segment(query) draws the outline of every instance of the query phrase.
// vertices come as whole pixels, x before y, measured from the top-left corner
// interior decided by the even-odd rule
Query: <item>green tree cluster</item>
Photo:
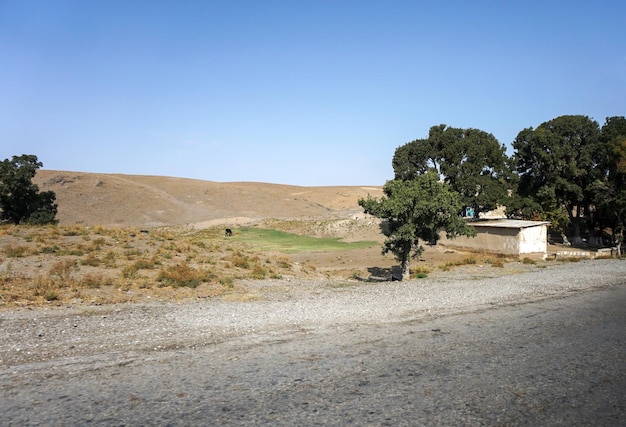
[[[0,222],[6,222],[16,224],[54,224],[58,222],[55,218],[57,213],[56,196],[52,191],[39,192],[38,186],[32,183],[32,179],[35,175],[37,170],[44,165],[34,155],[23,155],[19,156],[13,156],[11,160],[6,159],[0,163]]]
[[[566,230],[573,229],[573,243],[580,243],[582,228],[589,235],[588,244],[601,245],[603,231],[609,230],[614,244],[620,247],[626,228],[626,119],[620,116],[607,118],[603,128],[587,116],[565,115],[521,131],[513,142],[514,154],[509,157],[504,146],[491,134],[481,130],[453,128],[443,125],[431,127],[428,138],[414,140],[397,148],[392,159],[394,179],[385,184],[382,199],[369,198],[358,201],[365,212],[384,220],[386,225],[383,231],[387,237],[382,253],[392,252],[401,264],[404,279],[408,276],[409,260],[423,252],[420,240],[435,242],[443,229],[451,237],[474,234],[473,228],[461,220],[462,207],[469,207],[476,217],[484,212],[506,205],[508,217],[551,221],[553,229],[561,232],[566,242]]]
[[[581,244],[583,229],[588,236],[588,244],[601,246],[603,231],[609,230],[615,244],[619,247],[622,241],[626,219],[624,179],[624,172],[619,163],[625,159],[626,121],[625,117],[608,117],[602,129],[597,122],[586,116],[578,115],[566,115],[544,122],[535,129],[528,128],[521,131],[513,143],[519,183],[515,193],[516,199],[510,206],[510,215],[550,220],[555,230],[561,232],[566,242],[565,231],[570,228],[572,232],[571,242],[575,244]]]
[[[472,208],[475,218],[481,213],[492,210],[503,204],[506,200],[514,178],[512,160],[506,155],[506,147],[491,134],[481,130],[455,128],[440,125],[431,127],[428,138],[415,140],[400,147],[395,151],[392,162],[395,179],[410,180],[429,171],[434,171],[456,192],[460,194],[463,206]]]
[[[595,191],[594,206],[601,220],[600,227],[607,227],[613,231],[613,239],[619,251],[626,231],[626,117],[612,117],[607,119],[601,130],[600,140],[606,148],[607,160],[607,174],[595,183],[591,191]]]

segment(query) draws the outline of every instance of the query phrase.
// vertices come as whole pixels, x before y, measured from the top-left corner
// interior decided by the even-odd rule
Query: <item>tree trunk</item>
[[[402,281],[406,280],[410,280],[410,264],[408,260],[404,260],[401,266],[402,270],[402,274],[401,279]]]
[[[574,228],[574,234],[572,239],[572,243],[578,246],[582,245],[583,241],[581,236],[580,225],[581,218],[580,211],[580,206],[576,206],[576,214],[575,218],[573,222]]]
[[[589,246],[596,247],[601,247],[603,246],[602,241],[602,237],[595,232],[595,230],[589,232],[588,243]]]
[[[561,234],[563,245],[567,246],[571,246],[571,244],[568,239],[565,233],[561,233]]]

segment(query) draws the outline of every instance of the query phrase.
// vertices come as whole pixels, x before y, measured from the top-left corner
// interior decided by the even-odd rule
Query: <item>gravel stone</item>
[[[250,296],[244,301],[230,301],[226,298],[180,303],[171,302],[6,310],[0,312],[0,425],[52,424],[179,425],[198,424],[249,425],[411,425],[420,424],[519,425],[591,423],[603,412],[602,425],[620,425],[624,420],[626,328],[623,300],[626,283],[626,261],[612,259],[550,264],[544,268],[514,262],[505,269],[478,266],[464,267],[405,282],[373,282],[288,279],[240,282]],[[578,343],[580,329],[588,328],[592,336]],[[581,312],[586,316],[559,317],[559,313]],[[604,309],[588,311],[597,299]]]

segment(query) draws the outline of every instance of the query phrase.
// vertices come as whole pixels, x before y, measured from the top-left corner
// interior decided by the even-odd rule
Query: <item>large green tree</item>
[[[24,223],[33,224],[39,224],[56,223],[57,206],[54,202],[56,198],[55,193],[51,191],[39,192],[38,186],[32,183],[32,179],[35,175],[37,170],[44,165],[34,155],[23,155],[19,156],[13,156],[11,160],[6,159],[0,163],[0,221],[18,224]]]
[[[606,155],[606,163],[603,167],[604,175],[598,177],[590,189],[597,225],[600,230],[606,229],[610,230],[614,245],[620,250],[626,230],[626,117],[620,116],[607,118],[601,130],[600,140]]]
[[[392,252],[401,265],[402,279],[407,279],[410,274],[410,262],[411,258],[419,257],[424,249],[419,241],[436,242],[439,238],[439,233],[444,229],[449,239],[461,235],[474,236],[476,231],[458,215],[462,204],[459,194],[451,190],[448,184],[439,181],[439,176],[435,172],[431,171],[417,176],[410,180],[390,180],[383,187],[384,197],[377,199],[370,196],[365,199],[360,199],[359,204],[366,212],[385,221],[383,231],[387,238],[384,243],[383,254]]]
[[[540,215],[547,219],[566,216],[574,227],[573,243],[581,243],[580,227],[584,219],[590,220],[593,216],[591,208],[592,204],[593,185],[604,173],[600,166],[604,161],[606,153],[599,139],[600,131],[598,123],[586,116],[578,115],[566,115],[544,122],[535,129],[529,128],[522,130],[516,138],[513,144],[519,177],[518,193],[523,198],[534,201],[540,208]]]
[[[494,209],[508,201],[508,194],[512,187],[514,178],[512,160],[506,155],[506,148],[491,134],[478,129],[467,129],[455,128],[440,125],[431,127],[428,138],[415,140],[400,147],[395,151],[392,163],[395,179],[410,180],[429,171],[434,171],[460,195],[464,206],[473,208],[475,215]]]

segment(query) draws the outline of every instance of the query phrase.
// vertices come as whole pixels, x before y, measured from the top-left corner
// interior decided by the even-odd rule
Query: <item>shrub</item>
[[[81,283],[85,286],[89,288],[101,288],[99,287],[112,284],[110,280],[102,275],[93,273],[88,273],[82,278]]]
[[[234,286],[234,278],[229,276],[227,277],[222,277],[217,281],[221,284],[226,287],[231,288]]]
[[[477,263],[477,262],[476,258],[471,257],[467,257],[462,260],[450,262],[448,262],[440,266],[440,268],[444,271],[449,271],[451,267],[456,267],[466,265],[473,265]]]
[[[8,245],[4,247],[4,249],[5,255],[10,258],[16,258],[25,256],[25,255],[28,250],[28,248],[24,246],[12,245]]]
[[[100,260],[92,253],[88,254],[83,260],[80,261],[81,265],[91,266],[96,267],[100,265]]]
[[[59,299],[59,294],[55,291],[51,290],[47,292],[46,292],[44,296],[44,299],[47,301],[55,301]]]
[[[255,279],[264,279],[267,275],[268,274],[267,270],[260,265],[255,263],[252,267],[251,270],[251,277]]]
[[[122,269],[121,273],[123,278],[130,279],[137,278],[138,274],[138,268],[133,264],[129,264],[122,268]]]
[[[103,262],[106,267],[111,268],[115,268],[116,266],[116,256],[115,252],[111,251],[110,251],[108,252],[107,252],[103,259]]]
[[[191,267],[188,263],[184,262],[183,263],[168,267],[160,270],[157,279],[163,286],[182,287],[189,287],[194,288],[200,285],[203,281],[207,279],[208,274]]]
[[[49,271],[49,276],[54,280],[58,279],[63,284],[69,284],[73,283],[72,272],[79,269],[75,260],[62,260],[64,261],[59,261],[54,264]]]
[[[246,269],[250,269],[250,259],[246,256],[240,253],[241,252],[235,252],[231,257],[231,261],[230,259],[231,264],[235,267]]]
[[[52,280],[44,278],[38,276],[31,282],[30,287],[32,291],[32,296],[36,297],[43,297],[47,301],[51,301],[58,300],[59,298],[58,288]]]
[[[59,246],[55,245],[51,246],[45,246],[39,250],[41,251],[39,252],[46,254],[58,253],[60,250]]]
[[[292,267],[290,260],[287,258],[281,257],[277,259],[277,263],[278,267],[285,269],[291,269]]]
[[[80,256],[84,255],[84,248],[82,245],[78,245],[78,246],[72,249],[68,250],[66,254],[68,255],[75,256]]]
[[[412,276],[413,278],[417,278],[419,279],[423,278],[427,278],[429,273],[431,272],[431,268],[421,266],[411,270]]]
[[[154,268],[156,263],[157,263],[155,258],[149,260],[147,259],[140,259],[136,260],[133,264],[136,269],[152,269]]]
[[[69,237],[74,236],[78,236],[84,233],[84,228],[76,226],[74,227],[65,227],[63,231],[63,235]]]

